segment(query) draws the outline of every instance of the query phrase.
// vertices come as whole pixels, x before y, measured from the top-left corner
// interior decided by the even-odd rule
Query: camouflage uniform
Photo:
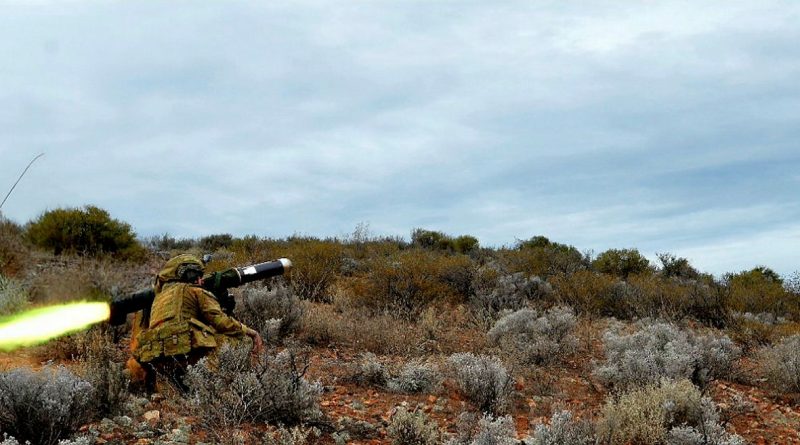
[[[182,380],[188,365],[192,365],[226,341],[240,341],[244,336],[254,334],[253,330],[231,317],[224,314],[218,302],[213,295],[196,284],[181,281],[179,271],[186,266],[203,268],[203,263],[192,255],[181,255],[170,260],[158,275],[156,282],[156,296],[151,308],[148,328],[137,336],[138,343],[133,355],[147,370],[147,385],[150,390],[154,389],[155,372],[166,376],[182,390],[187,390]]]

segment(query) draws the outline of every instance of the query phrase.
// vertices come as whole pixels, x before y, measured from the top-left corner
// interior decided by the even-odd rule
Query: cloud
[[[502,245],[540,233],[587,250],[637,246],[649,255],[657,251],[690,252],[710,270],[746,268],[750,259],[726,260],[721,252],[728,248],[744,253],[737,239],[797,243],[780,235],[799,216],[796,189],[800,59],[797,48],[799,7],[780,2],[732,1],[723,8],[712,2],[538,3],[444,2],[362,3],[296,2],[291,5],[258,2],[190,3],[77,1],[73,2],[6,2],[0,21],[0,53],[14,62],[0,73],[0,131],[0,177],[8,183],[35,153],[46,152],[3,209],[5,215],[25,222],[47,208],[96,204],[129,223],[143,236],[166,232],[186,237],[225,232],[281,237],[297,232],[323,236],[344,234],[365,220],[377,234],[407,235],[413,226],[476,235],[486,245]],[[786,273],[796,267],[780,249],[765,248],[756,258]]]

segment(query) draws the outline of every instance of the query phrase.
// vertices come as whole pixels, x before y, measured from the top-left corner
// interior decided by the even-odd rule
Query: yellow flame
[[[110,305],[102,302],[79,302],[34,309],[8,317],[0,322],[0,350],[8,351],[21,347],[39,344],[63,335],[84,329],[94,324],[108,319],[110,314]]]

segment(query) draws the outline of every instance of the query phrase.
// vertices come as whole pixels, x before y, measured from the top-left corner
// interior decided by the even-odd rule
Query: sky
[[[346,236],[362,223],[373,235],[406,237],[415,227],[474,236],[485,246],[507,246],[539,234],[596,254],[611,248],[636,248],[654,261],[657,251],[687,257],[699,270],[719,274],[765,265],[786,276],[800,269],[800,13],[800,3],[791,1],[412,1],[76,1],[0,0],[0,191],[3,197],[33,156],[42,153],[1,209],[3,216],[23,224],[52,208],[97,205],[131,226],[141,238],[166,233],[179,238],[224,233],[278,238],[293,235]]]

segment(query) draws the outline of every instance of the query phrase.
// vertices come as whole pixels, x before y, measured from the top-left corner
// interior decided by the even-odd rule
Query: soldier
[[[137,343],[133,354],[137,361],[142,364],[147,373],[145,383],[148,391],[155,391],[155,372],[164,375],[182,391],[188,390],[183,380],[187,367],[228,341],[240,341],[245,335],[253,340],[253,353],[257,354],[263,350],[263,342],[257,331],[226,315],[213,295],[201,287],[205,263],[193,255],[183,254],[170,259],[157,275],[155,287],[156,295],[151,307],[147,328],[137,336]]]

